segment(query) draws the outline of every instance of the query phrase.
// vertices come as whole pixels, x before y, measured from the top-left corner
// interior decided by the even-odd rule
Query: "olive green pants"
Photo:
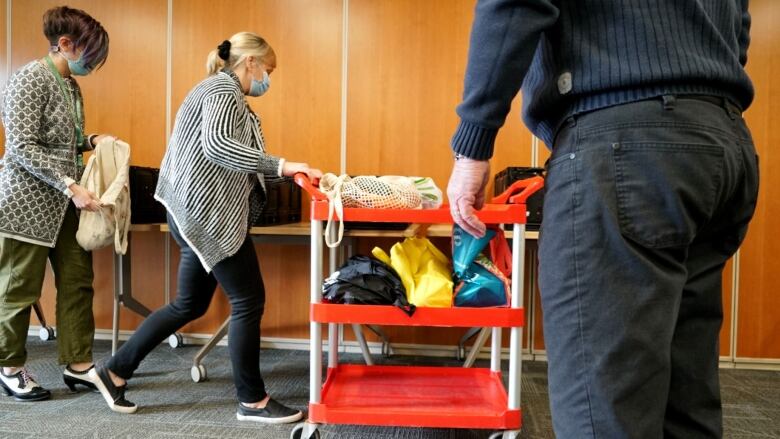
[[[31,308],[41,295],[46,268],[46,260],[50,261],[54,276],[57,293],[56,302],[56,315],[57,337],[60,364],[66,364],[92,361],[92,349],[94,334],[94,317],[92,311],[94,290],[92,286],[93,278],[92,254],[82,249],[76,241],[78,218],[74,205],[69,205],[54,249],[9,238],[0,238],[0,367],[17,367],[25,365],[27,354],[25,346],[29,328]]]

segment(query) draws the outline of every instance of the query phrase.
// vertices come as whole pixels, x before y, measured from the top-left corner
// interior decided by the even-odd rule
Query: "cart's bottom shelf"
[[[329,369],[320,404],[310,404],[309,419],[314,423],[422,427],[500,429],[519,429],[521,425],[521,411],[507,409],[507,394],[499,374],[483,368],[339,365],[336,369]]]

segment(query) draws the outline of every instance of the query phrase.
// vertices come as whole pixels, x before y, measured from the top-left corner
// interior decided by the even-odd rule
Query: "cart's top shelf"
[[[529,179],[517,181],[499,196],[495,197],[478,212],[477,216],[486,224],[526,224],[526,201],[528,197],[543,187],[544,181],[540,176]],[[453,220],[448,206],[445,205],[438,209],[387,209],[343,208],[343,221],[370,222],[402,222],[428,224],[452,224]],[[311,197],[311,218],[317,220],[327,220],[329,216],[328,197],[303,174],[296,174],[295,180]]]

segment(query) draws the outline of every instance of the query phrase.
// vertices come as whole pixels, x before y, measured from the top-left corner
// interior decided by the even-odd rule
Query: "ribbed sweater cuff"
[[[491,158],[493,154],[495,139],[499,129],[494,129],[486,128],[461,120],[461,121],[451,141],[451,149],[456,153],[475,160],[487,160]]]

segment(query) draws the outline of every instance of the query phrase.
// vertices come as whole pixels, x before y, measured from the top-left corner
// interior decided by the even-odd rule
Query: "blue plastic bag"
[[[497,233],[489,229],[483,238],[475,238],[455,224],[453,231],[453,277],[456,282],[453,302],[455,306],[464,307],[491,307],[508,306],[510,286],[508,280],[488,258],[481,253]]]
[[[495,230],[488,229],[482,238],[476,238],[464,230],[459,225],[454,225],[452,236],[453,250],[453,270],[455,276],[460,277],[469,269],[478,255],[480,255],[495,235]]]

